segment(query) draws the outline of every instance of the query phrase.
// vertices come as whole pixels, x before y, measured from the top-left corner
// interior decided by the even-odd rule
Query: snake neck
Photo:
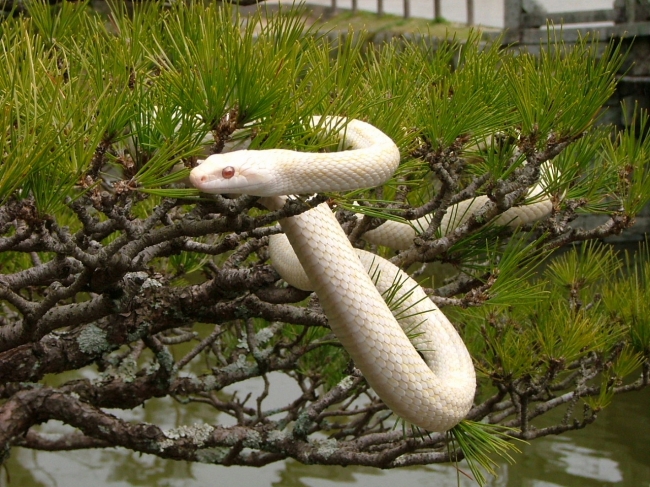
[[[274,211],[282,209],[286,202],[288,198],[287,196],[268,196],[259,198],[259,203],[271,211]]]

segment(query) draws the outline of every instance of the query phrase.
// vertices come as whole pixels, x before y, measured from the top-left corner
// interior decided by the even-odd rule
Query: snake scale
[[[284,234],[271,238],[270,250],[272,263],[287,282],[302,289],[315,291],[332,329],[372,388],[391,410],[405,420],[428,431],[447,431],[465,417],[473,403],[476,385],[475,372],[470,354],[454,327],[414,280],[394,265],[379,256],[354,248],[326,202],[300,215],[279,221]],[[202,192],[216,194],[247,194],[263,197],[260,201],[270,209],[281,208],[288,195],[350,190],[378,186],[390,179],[400,162],[399,150],[393,141],[376,127],[358,120],[347,120],[337,117],[313,117],[311,123],[323,130],[337,133],[347,150],[330,153],[305,153],[288,150],[244,150],[210,156],[190,173],[190,182]],[[391,246],[384,238],[396,238],[392,245],[398,249],[410,246],[416,232],[411,226],[388,221],[363,238]],[[550,211],[550,201],[544,199],[527,210],[511,209],[499,216],[501,223],[521,223],[539,218]],[[479,197],[450,212],[442,227],[451,227],[482,206],[484,197]],[[391,294],[392,311],[381,296]]]

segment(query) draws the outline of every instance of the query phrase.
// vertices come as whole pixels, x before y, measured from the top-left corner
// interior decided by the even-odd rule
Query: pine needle
[[[522,453],[511,441],[516,440],[521,441],[507,433],[518,430],[497,425],[464,420],[449,431],[450,440],[457,443],[464,456],[475,479],[480,486],[485,485],[487,481],[482,469],[493,476],[497,476],[496,469],[498,465],[491,456],[493,454],[511,464],[515,462],[511,452]]]

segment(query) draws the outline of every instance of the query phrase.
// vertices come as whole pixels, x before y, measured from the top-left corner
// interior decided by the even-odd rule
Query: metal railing
[[[467,16],[467,25],[474,25],[474,0],[466,0]],[[441,5],[441,0],[433,0],[433,19],[439,19],[443,17]],[[407,19],[411,17],[411,0],[403,0],[403,17]],[[385,14],[384,5],[384,0],[377,0],[377,14],[381,16]],[[338,9],[338,0],[331,0],[331,12],[336,13]],[[351,10],[354,14],[358,11],[358,0],[352,0]]]
[[[530,5],[530,1],[518,0],[504,0],[504,28],[508,31],[505,40],[510,41],[519,41],[527,44],[537,42],[539,38],[539,29],[549,24],[563,25],[563,38],[567,41],[576,40],[588,30],[599,39],[604,40],[614,37],[620,38],[650,36],[650,3],[646,0],[620,0],[612,1],[612,9],[597,9],[584,11],[552,12],[547,12],[539,8],[524,8],[525,4]]]
[[[539,10],[525,11],[523,0],[504,0],[505,28],[515,30],[544,26],[549,22],[556,24],[585,24],[601,22],[632,23],[636,21],[636,12],[642,6],[635,0],[624,0],[624,2],[613,2],[614,6],[610,9],[579,11],[572,11],[556,13]]]
[[[650,3],[646,0],[614,0],[612,9],[603,9],[583,11],[573,11],[557,13],[547,12],[541,8],[534,8],[535,2],[520,0],[504,0],[504,27],[512,32],[520,32],[526,29],[533,29],[545,26],[549,22],[559,25],[584,24],[603,22],[612,22],[618,24],[624,24],[640,22],[650,20]],[[471,26],[475,24],[475,0],[466,0],[466,9],[467,13],[466,24]],[[433,0],[433,19],[439,19],[445,17],[440,0]],[[411,0],[403,0],[403,6],[402,13],[405,18],[411,18]],[[381,16],[385,13],[385,0],[377,0],[377,14]],[[331,11],[336,12],[339,6],[338,0],[331,0]],[[358,12],[358,0],[352,0],[352,12]]]

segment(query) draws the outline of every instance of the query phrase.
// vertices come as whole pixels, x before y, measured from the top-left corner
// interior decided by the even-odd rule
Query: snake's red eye
[[[231,166],[226,166],[222,171],[222,176],[224,179],[228,179],[232,178],[235,174],[235,168]]]

